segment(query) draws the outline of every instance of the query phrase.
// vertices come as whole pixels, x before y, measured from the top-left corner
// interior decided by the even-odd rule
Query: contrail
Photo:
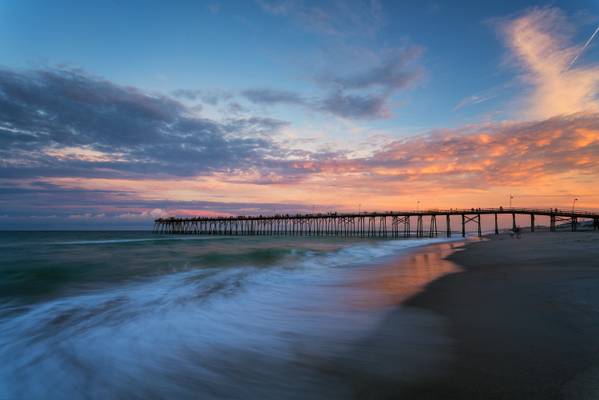
[[[572,67],[580,56],[586,49],[590,44],[599,31],[599,25],[597,28],[586,42],[579,52],[577,54],[573,59],[567,69],[568,70]]]

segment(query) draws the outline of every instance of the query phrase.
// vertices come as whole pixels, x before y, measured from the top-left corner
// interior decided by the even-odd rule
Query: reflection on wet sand
[[[355,341],[341,354],[325,363],[326,369],[351,387],[352,399],[379,399],[398,398],[406,385],[425,377],[435,376],[447,368],[452,358],[453,351],[452,342],[447,332],[446,320],[435,313],[402,304],[432,281],[445,275],[461,271],[459,266],[444,258],[462,247],[463,242],[452,242],[431,245],[419,248],[382,264],[361,268],[353,276],[355,289],[347,292],[346,304],[356,313],[384,313],[377,325],[360,339]]]
[[[377,308],[399,304],[417,293],[428,283],[444,275],[461,271],[457,264],[445,259],[449,255],[463,247],[464,242],[446,242],[415,249],[401,257],[391,260],[383,264],[362,268],[356,278],[356,285],[368,290],[364,292],[357,292],[358,296],[350,299],[352,306],[360,309]],[[368,294],[359,296],[364,293]]]

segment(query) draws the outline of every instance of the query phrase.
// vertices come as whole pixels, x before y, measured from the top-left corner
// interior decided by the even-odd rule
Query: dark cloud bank
[[[189,109],[170,97],[143,92],[135,88],[119,86],[112,83],[77,71],[55,70],[41,70],[23,73],[0,69],[0,155],[2,159],[0,177],[73,176],[132,176],[139,174],[190,176],[215,170],[235,169],[260,164],[265,157],[285,154],[267,137],[286,123],[273,119],[256,117],[218,122],[192,115]],[[65,147],[83,147],[118,157],[103,162],[66,159],[48,156],[45,150],[60,149]]]

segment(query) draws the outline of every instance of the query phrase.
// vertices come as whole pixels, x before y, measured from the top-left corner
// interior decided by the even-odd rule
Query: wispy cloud
[[[480,104],[489,101],[498,97],[504,87],[500,86],[501,87],[495,87],[485,90],[484,90],[463,98],[454,106],[453,111],[458,111],[464,108]]]
[[[348,118],[385,118],[389,117],[391,113],[386,104],[387,96],[383,95],[357,94],[349,94],[341,90],[332,93],[322,100],[320,106],[322,110],[341,117]]]
[[[421,66],[417,64],[424,51],[422,47],[410,45],[412,46],[397,47],[385,49],[379,54],[375,54],[374,61],[372,65],[348,73],[344,73],[338,70],[325,73],[319,77],[319,81],[326,86],[333,86],[337,88],[347,90],[370,89],[381,89],[385,92],[402,89],[408,87],[421,77],[423,73]]]
[[[234,94],[228,91],[224,90],[215,90],[181,89],[176,90],[171,93],[175,98],[192,101],[199,101],[213,106],[217,105],[221,102],[229,100],[233,98]]]
[[[254,89],[249,89],[242,92],[242,95],[252,102],[258,104],[270,105],[279,104],[306,105],[310,103],[304,98],[297,93],[290,91],[279,90],[264,88],[256,88]]]
[[[482,103],[492,99],[496,97],[496,95],[475,94],[466,97],[460,100],[453,109],[453,111],[457,111],[465,107]]]
[[[423,51],[423,47],[409,44],[404,39],[401,43],[382,47],[377,44],[380,31],[385,25],[383,5],[377,0],[363,0],[318,2],[314,3],[300,0],[257,0],[258,5],[267,13],[275,17],[288,19],[306,32],[320,35],[330,65],[319,67],[320,70],[307,73],[314,78],[306,84],[318,84],[313,90],[316,94],[308,98],[292,93],[271,89],[253,89],[245,94],[252,102],[264,104],[283,104],[300,106],[346,119],[372,119],[387,118],[392,115],[390,100],[394,95],[413,86],[423,75],[423,67],[419,64]]]
[[[289,18],[299,26],[305,30],[319,34],[337,37],[372,35],[378,31],[384,24],[384,16],[381,5],[378,0],[358,0],[309,3],[301,0],[257,0],[258,5],[267,13],[276,16]]]
[[[545,118],[557,115],[565,115],[582,111],[599,111],[599,101],[597,97],[599,86],[599,65],[594,64],[582,65],[571,65],[582,48],[571,43],[571,25],[567,18],[558,8],[536,8],[513,20],[504,21],[501,28],[514,61],[522,71],[521,79],[532,88],[524,97],[522,109],[526,110],[524,116],[530,118]]]
[[[423,71],[417,62],[423,52],[422,48],[415,46],[406,46],[399,48],[387,49],[380,55],[376,54],[370,65],[359,68],[355,68],[350,72],[338,70],[331,70],[317,75],[316,80],[320,88],[320,94],[308,98],[291,91],[266,88],[256,88],[243,91],[242,95],[252,103],[263,105],[272,105],[281,104],[306,107],[311,110],[323,112],[344,118],[353,119],[366,119],[387,118],[392,114],[388,103],[391,96],[414,85],[423,76]]]

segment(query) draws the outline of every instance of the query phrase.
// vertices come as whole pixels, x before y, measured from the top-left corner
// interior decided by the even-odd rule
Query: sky
[[[342,1],[262,0],[230,1],[64,1],[0,0],[0,229],[150,229],[154,218],[177,215],[247,215],[296,212],[361,211],[507,206],[511,194],[514,206],[570,208],[575,197],[579,208],[599,210],[599,3],[595,0],[546,1]]]

